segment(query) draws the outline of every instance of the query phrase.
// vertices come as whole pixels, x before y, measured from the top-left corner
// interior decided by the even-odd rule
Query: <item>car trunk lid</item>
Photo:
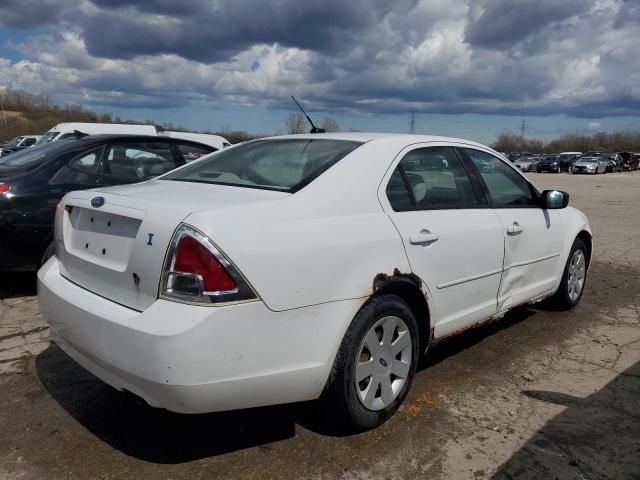
[[[157,299],[159,282],[165,257],[169,243],[175,230],[185,217],[194,212],[203,210],[212,211],[229,206],[279,199],[289,194],[243,188],[169,181],[153,181],[144,184],[100,190],[73,192],[67,195],[59,207],[56,219],[56,251],[60,264],[60,272],[64,277],[80,286],[101,296],[128,307],[141,311],[147,308]]]

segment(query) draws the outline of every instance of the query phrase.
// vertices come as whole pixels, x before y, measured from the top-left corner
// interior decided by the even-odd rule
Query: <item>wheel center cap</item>
[[[376,356],[375,360],[375,373],[379,376],[386,375],[389,373],[391,366],[391,361],[389,356],[387,352],[381,352]]]

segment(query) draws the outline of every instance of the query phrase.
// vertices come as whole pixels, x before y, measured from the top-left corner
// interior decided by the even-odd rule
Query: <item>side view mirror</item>
[[[569,193],[561,191],[555,190],[546,190],[541,193],[540,200],[540,206],[544,209],[558,209],[567,208],[569,201]]]

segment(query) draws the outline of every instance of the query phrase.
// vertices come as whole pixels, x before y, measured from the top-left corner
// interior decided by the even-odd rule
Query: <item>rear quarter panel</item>
[[[379,273],[392,273],[395,268],[408,273],[410,269],[400,236],[378,201],[377,191],[384,174],[396,155],[406,145],[391,141],[380,140],[362,146],[336,164],[303,189],[282,200],[244,207],[230,208],[215,212],[197,212],[186,218],[185,222],[201,230],[213,240],[245,276],[270,309],[278,311],[345,299],[365,298],[371,295],[374,277]]]

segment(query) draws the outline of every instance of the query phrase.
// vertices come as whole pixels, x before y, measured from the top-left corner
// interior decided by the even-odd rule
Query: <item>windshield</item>
[[[60,132],[56,131],[49,131],[42,135],[35,145],[41,145],[46,144],[51,142],[58,136]]]
[[[594,163],[598,162],[598,158],[592,158],[594,157],[588,158],[583,157],[580,161],[580,163]]]
[[[557,161],[557,159],[558,157],[554,155],[548,155],[544,157],[545,162],[546,161]]]
[[[163,180],[183,181],[216,184],[294,192],[311,182],[322,173],[362,144],[361,142],[324,139],[281,139],[279,140],[260,140],[243,144],[227,150],[223,150],[190,164],[186,167],[162,177]]]
[[[52,153],[54,153],[67,147],[66,142],[56,142],[39,147],[35,147],[21,150],[6,157],[0,157],[0,170],[14,170],[36,164],[42,161]]]

